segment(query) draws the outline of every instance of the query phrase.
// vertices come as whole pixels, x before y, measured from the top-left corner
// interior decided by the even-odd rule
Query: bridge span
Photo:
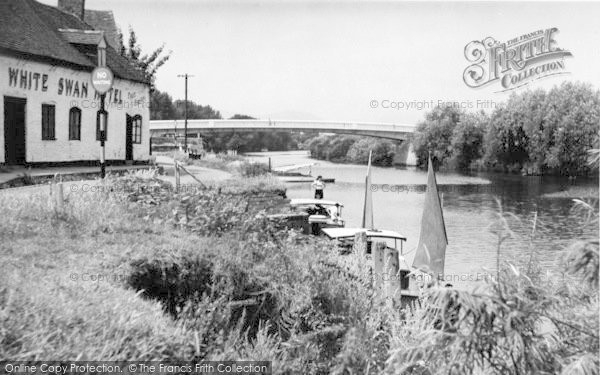
[[[188,135],[199,134],[205,132],[234,131],[238,132],[271,131],[316,132],[369,136],[401,141],[407,140],[414,131],[416,126],[408,124],[374,123],[354,122],[312,121],[294,120],[188,120]],[[150,124],[150,131],[152,136],[162,136],[170,134],[184,135],[184,120],[152,120]]]

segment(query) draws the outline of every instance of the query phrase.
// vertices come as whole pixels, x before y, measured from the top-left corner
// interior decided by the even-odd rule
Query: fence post
[[[386,282],[387,286],[386,291],[387,297],[393,304],[396,300],[400,304],[401,288],[401,282],[399,270],[399,254],[398,250],[390,248],[385,248],[385,272],[387,276]]]
[[[384,252],[386,247],[386,243],[382,242],[374,242],[372,245],[373,273],[374,281],[373,286],[374,290],[374,294],[376,301],[380,301],[385,298],[385,294],[384,285],[385,287],[384,279],[389,278],[385,274],[385,256]]]
[[[54,208],[56,214],[62,213],[64,208],[64,196],[62,178],[60,175],[55,175],[53,180],[50,186],[50,193]],[[57,181],[58,178],[58,183]]]
[[[64,197],[63,184],[64,183],[60,182],[56,184],[57,188],[57,196],[56,194],[57,202],[57,209],[59,212],[63,212],[64,206]]]
[[[177,160],[174,161],[175,177],[175,187],[176,193],[179,193],[180,187],[180,177],[179,164]]]

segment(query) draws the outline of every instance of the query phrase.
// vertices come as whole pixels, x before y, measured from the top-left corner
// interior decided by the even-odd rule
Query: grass
[[[221,154],[207,154],[203,159],[190,159],[180,153],[175,153],[174,157],[178,160],[187,164],[197,165],[207,168],[222,170],[244,177],[257,177],[266,175],[269,171],[268,164],[248,161],[244,156]]]
[[[598,247],[590,238],[574,244],[565,260],[565,275],[545,281],[538,269],[506,264],[498,284],[492,280],[473,291],[432,288],[420,308],[402,311],[376,302],[365,259],[357,255],[341,256],[328,241],[277,229],[260,208],[240,204],[278,184],[263,177],[232,183],[213,189],[177,195],[148,171],[110,179],[113,191],[68,194],[64,210],[55,209],[45,188],[31,194],[2,194],[0,201],[6,215],[0,223],[0,256],[4,266],[0,278],[0,360],[60,359],[65,360],[272,360],[275,374],[347,374],[522,373],[592,373],[600,367],[594,353],[598,352]],[[575,213],[587,225],[597,225],[596,206],[580,203]],[[541,322],[550,328],[547,334],[538,329]]]
[[[92,199],[84,194],[69,196],[69,207],[63,215],[57,215],[49,203],[45,192],[31,197],[23,197],[10,203],[10,219],[4,221],[0,229],[3,240],[0,248],[5,265],[0,290],[2,332],[0,342],[0,357],[4,359],[22,359],[77,358],[84,359],[105,358],[115,359],[171,357],[175,352],[179,339],[173,335],[176,324],[165,317],[158,303],[140,299],[135,291],[124,288],[119,281],[118,264],[133,248],[149,246],[139,235],[150,230],[134,215],[128,214],[112,196],[100,199]],[[104,282],[81,281],[83,274],[94,275],[106,275],[112,281]],[[9,197],[4,196],[2,204],[6,208]],[[80,280],[71,280],[74,274]]]

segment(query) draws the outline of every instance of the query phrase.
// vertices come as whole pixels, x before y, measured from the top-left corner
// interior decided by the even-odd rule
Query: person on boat
[[[327,216],[331,216],[330,213],[327,208],[326,208],[319,204],[317,204],[316,207],[317,208],[316,213],[318,215]]]
[[[324,196],[323,191],[325,187],[325,184],[322,179],[322,176],[319,175],[315,181],[314,180],[311,186],[315,189],[315,193],[314,198],[317,199],[323,199]]]

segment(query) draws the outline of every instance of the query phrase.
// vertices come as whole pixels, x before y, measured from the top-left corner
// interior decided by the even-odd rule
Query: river
[[[446,277],[458,286],[471,283],[487,274],[495,274],[496,266],[498,236],[495,234],[500,210],[504,211],[513,236],[503,242],[500,252],[500,261],[523,266],[533,253],[533,260],[549,273],[555,274],[561,270],[559,260],[565,248],[576,239],[585,236],[598,236],[598,228],[584,228],[579,220],[572,215],[573,201],[568,198],[546,198],[544,194],[561,191],[570,185],[568,180],[554,177],[527,177],[515,175],[481,173],[470,175],[439,172],[436,177],[442,197],[448,240],[445,269]],[[408,238],[404,250],[405,256],[411,265],[419,235],[427,173],[413,167],[401,168],[372,167],[374,218],[375,226],[380,229],[396,230]],[[349,228],[361,225],[366,165],[336,164],[310,158],[306,152],[270,152],[253,154],[252,159],[267,162],[270,156],[273,167],[297,164],[318,163],[309,170],[313,176],[321,175],[325,178],[335,178],[335,183],[326,185],[325,199],[338,201],[344,205],[343,216]],[[310,183],[287,183],[288,198],[303,198],[312,197]],[[598,186],[598,179],[578,179],[576,184],[585,187]],[[532,232],[534,219],[537,215],[536,230]],[[301,168],[302,173],[308,172],[309,167]]]

